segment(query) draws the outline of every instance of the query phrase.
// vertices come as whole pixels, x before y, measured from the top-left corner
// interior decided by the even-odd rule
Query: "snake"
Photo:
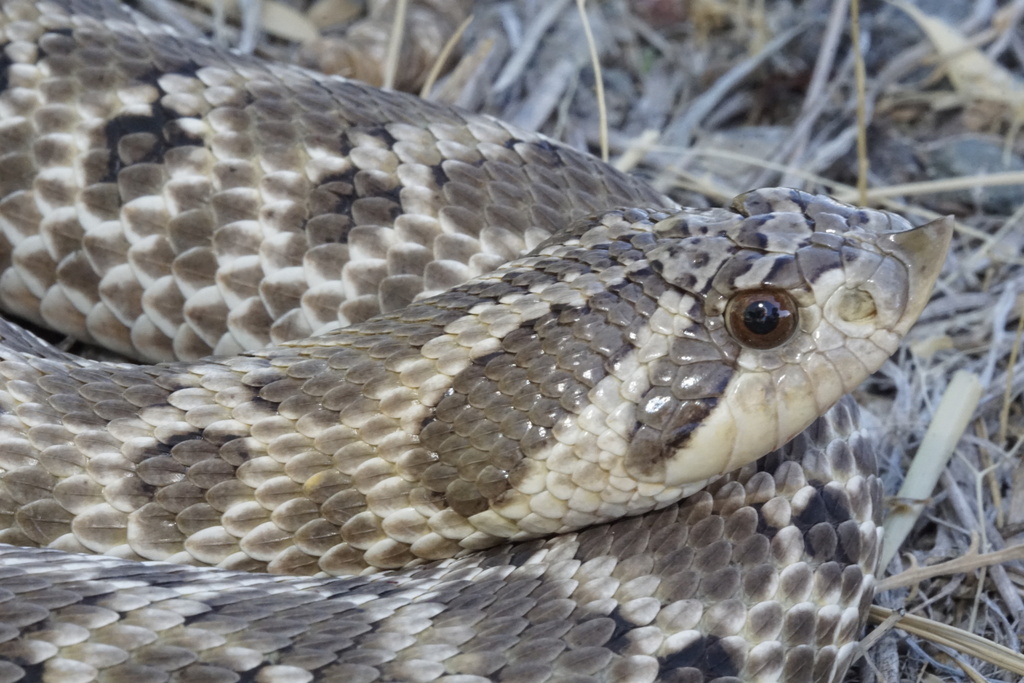
[[[952,234],[948,218],[915,227],[899,216],[784,187],[740,194],[728,208],[686,208],[585,153],[486,116],[241,54],[188,37],[108,0],[1,0],[0,5],[0,305],[8,316],[0,325],[0,681],[446,681],[450,683],[561,681],[840,681],[854,659],[878,570],[883,492],[876,472],[877,424],[847,395],[894,353],[927,302]],[[25,328],[27,324],[112,350],[117,361],[79,356]]]

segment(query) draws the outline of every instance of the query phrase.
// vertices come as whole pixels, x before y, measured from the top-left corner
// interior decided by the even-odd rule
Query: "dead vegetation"
[[[613,164],[645,176],[683,205],[719,204],[750,187],[783,184],[899,211],[918,223],[951,212],[958,222],[955,243],[933,301],[901,352],[861,390],[861,401],[880,417],[894,446],[882,466],[891,500],[891,557],[877,596],[869,651],[850,678],[865,681],[1017,681],[1024,675],[1020,642],[1024,632],[1024,468],[1020,452],[1024,431],[1024,369],[1018,361],[1024,323],[1024,95],[1024,0],[973,2],[928,0],[859,3],[860,39],[864,78],[859,89],[849,0],[591,0],[527,0],[395,2],[320,0],[307,7],[268,2],[236,24],[231,6],[213,13],[172,6],[228,43],[419,91],[431,98],[487,113],[598,153],[605,144]],[[332,26],[359,39],[358,50],[332,38]],[[166,14],[170,0],[147,0],[148,11]],[[898,493],[905,479],[938,483]],[[921,470],[905,477],[915,451]],[[600,68],[596,70],[586,32],[590,32]],[[394,41],[395,26],[404,26],[406,40]]]

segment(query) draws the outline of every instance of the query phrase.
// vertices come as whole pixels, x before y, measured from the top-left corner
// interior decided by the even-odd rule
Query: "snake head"
[[[747,193],[734,200],[732,216],[719,215],[696,230],[692,216],[675,215],[654,229],[662,235],[679,234],[678,242],[651,251],[647,256],[667,281],[677,283],[703,304],[688,334],[722,353],[716,362],[729,377],[714,397],[705,399],[705,413],[698,422],[688,415],[662,422],[660,458],[643,440],[631,442],[626,469],[642,481],[657,481],[669,486],[685,486],[733,470],[783,445],[881,366],[896,349],[925,306],[942,265],[952,235],[952,220],[946,217],[916,228],[894,214],[849,206],[829,198],[776,187]],[[688,261],[667,257],[689,251],[695,255]]]
[[[562,532],[669,505],[714,477],[750,462],[786,443],[885,362],[925,306],[951,235],[949,220],[914,229],[901,218],[790,190],[775,189],[745,194],[737,210],[682,209],[673,214],[634,208],[608,211],[567,226],[529,253],[445,293],[335,335],[345,350],[329,361],[332,369],[354,364],[343,385],[324,396],[319,405],[354,423],[383,412],[399,421],[359,439],[376,441],[383,434],[408,434],[412,440],[394,459],[474,530],[462,546]],[[367,363],[356,347],[371,348],[377,340],[401,381]],[[411,348],[395,340],[403,333]],[[412,394],[414,403],[395,401]]]

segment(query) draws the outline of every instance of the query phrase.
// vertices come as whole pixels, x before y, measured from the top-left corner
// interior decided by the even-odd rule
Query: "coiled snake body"
[[[8,322],[0,325],[0,520],[0,658],[0,681],[305,681],[570,681],[837,680],[853,658],[877,563],[880,505],[871,431],[845,395],[891,354],[926,302],[950,237],[945,221],[914,229],[898,217],[791,190],[763,189],[738,197],[732,210],[680,209],[644,185],[559,144],[494,120],[198,45],[106,1],[2,0],[4,74],[0,103],[0,302],[9,313],[158,366],[100,362],[71,357]]]

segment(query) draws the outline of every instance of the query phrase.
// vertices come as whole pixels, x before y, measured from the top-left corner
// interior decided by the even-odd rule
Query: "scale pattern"
[[[788,189],[763,189],[738,198],[731,209],[681,209],[643,184],[569,148],[495,120],[228,52],[180,36],[106,0],[0,0],[0,305],[9,313],[156,366],[92,361],[58,350],[12,323],[0,322],[0,544],[0,590],[0,680],[66,681],[635,681],[840,680],[850,662],[874,582],[881,513],[871,425],[844,396],[892,353],[925,304],[951,233],[945,221],[914,229],[899,217]],[[795,331],[775,345],[753,346],[736,334],[735,299],[764,292],[784,297]]]
[[[106,681],[326,681],[573,682],[838,681],[857,651],[862,615],[870,603],[880,541],[881,485],[873,473],[875,441],[848,399],[786,448],[715,483],[697,495],[661,511],[550,539],[502,547],[485,553],[402,572],[361,578],[293,579],[4,547],[0,552],[0,621],[6,641],[0,644],[0,680],[90,680],[101,675]]]
[[[412,97],[239,56],[184,39],[131,13],[118,2],[3,0],[0,22],[6,77],[0,97],[0,231],[7,243],[0,245],[0,302],[10,313],[141,360],[196,359],[213,353],[226,354],[302,337],[406,305],[419,293],[445,290],[521,254],[564,225],[566,218],[617,206],[672,206],[670,202],[637,180],[613,171],[592,157],[485,116],[471,116]]]
[[[630,209],[575,223],[526,255],[440,295],[331,333],[229,357],[144,366],[39,356],[16,341],[28,334],[8,325],[6,347],[0,347],[0,425],[6,446],[0,460],[0,542],[280,574],[350,574],[406,567],[496,545],[575,530],[664,507],[793,438],[890,355],[917,313],[917,271],[936,269],[913,245],[933,228],[881,234],[866,228],[896,218],[787,190],[762,190],[745,197],[745,210],[773,209],[748,216],[722,209],[664,214]],[[735,292],[759,292],[765,285],[787,292],[802,327],[776,348],[748,348],[735,341],[722,317]],[[884,273],[886,285],[864,280]]]

